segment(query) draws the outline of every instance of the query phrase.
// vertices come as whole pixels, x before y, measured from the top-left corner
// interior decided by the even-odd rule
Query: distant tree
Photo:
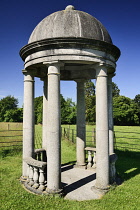
[[[87,80],[85,83],[85,97],[89,97],[95,95],[95,87],[94,83],[90,80]]]
[[[18,103],[18,98],[17,100],[14,96],[10,96],[10,95],[0,100],[0,120],[1,122],[4,121],[6,112],[9,110],[13,110],[17,109]]]
[[[67,124],[75,124],[76,122],[76,105],[74,102],[73,103],[71,98],[67,98],[66,101],[66,105],[65,110],[67,114],[66,115],[65,119]]]
[[[137,107],[138,114],[139,120],[139,125],[140,123],[140,94],[139,94],[135,96],[134,101],[136,103]]]
[[[66,101],[63,96],[62,97],[62,93],[60,96],[61,102],[61,123],[64,124],[75,124],[76,122],[76,106],[74,102],[73,103],[71,98],[67,98]]]
[[[64,124],[75,124],[76,122],[76,106],[74,102],[72,102],[72,99],[68,98],[66,101],[62,95],[61,93],[60,95],[61,111],[61,123]],[[35,123],[42,123],[43,101],[43,97],[41,96],[34,98],[35,115]]]
[[[123,96],[117,96],[119,97],[114,97],[113,100],[113,104],[114,120],[114,124],[117,125],[139,125],[139,121],[137,107],[133,100],[127,97]]]
[[[116,83],[112,82],[112,96],[115,97],[120,95],[120,91]]]
[[[4,121],[7,122],[22,122],[23,120],[23,108],[16,108],[18,109],[13,109],[7,110],[5,114],[4,115]]]
[[[95,91],[95,87],[94,83],[90,80],[87,80],[86,84],[85,82],[85,96],[86,112],[86,122],[89,123],[93,123],[95,122],[96,108],[96,100]]]
[[[140,109],[140,94],[139,94],[135,96],[134,101],[138,106]]]
[[[35,118],[35,122],[36,124],[41,123],[42,123],[42,115],[43,109],[42,111],[43,103],[43,96],[38,96],[40,97],[36,97],[34,100],[34,104]]]

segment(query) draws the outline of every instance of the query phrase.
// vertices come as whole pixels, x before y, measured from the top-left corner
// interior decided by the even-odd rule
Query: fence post
[[[69,130],[71,129],[67,128],[67,138],[69,141]]]
[[[117,149],[116,139],[115,132],[114,130],[114,148]]]
[[[72,129],[72,141],[74,144],[74,129]]]
[[[10,124],[8,124],[8,132],[10,129]]]
[[[92,141],[95,147],[96,141],[95,128],[93,128],[92,135]]]

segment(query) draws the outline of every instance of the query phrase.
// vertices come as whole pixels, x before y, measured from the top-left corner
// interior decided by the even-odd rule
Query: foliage
[[[138,114],[139,120],[139,124],[140,122],[140,94],[139,94],[135,96],[134,101],[137,107]]]
[[[0,122],[7,121],[9,121],[7,120],[14,122],[12,121],[16,120],[17,123],[18,119],[20,123],[22,119],[22,109],[19,109],[17,108],[18,104],[18,98],[17,100],[14,96],[10,96],[10,95],[0,100]],[[17,121],[16,119],[15,119],[17,115],[18,117]]]
[[[139,94],[135,96],[134,101],[138,106],[140,109],[140,94]]]
[[[117,96],[119,97],[114,97],[113,100],[114,119],[114,124],[117,125],[139,125],[138,111],[137,108],[136,103],[132,102],[134,101],[129,98],[124,96]]]
[[[66,101],[62,95],[61,93],[60,95],[61,111],[61,123],[69,124],[73,124],[76,123],[76,106],[74,102],[72,102],[72,99],[68,98],[67,97]],[[35,117],[35,123],[42,123],[42,116],[43,112],[42,114],[43,104],[43,97],[41,96],[34,98]]]
[[[36,124],[41,123],[42,123],[42,119],[43,105],[43,96],[38,96],[40,97],[36,97],[34,100],[34,104],[35,118],[35,122]]]
[[[88,124],[91,123],[95,122],[96,108],[96,100],[95,91],[95,87],[94,83],[90,80],[87,80],[85,84],[85,97],[86,113],[86,121]]]
[[[119,96],[120,94],[120,90],[117,85],[116,83],[112,82],[112,96],[115,97]]]
[[[74,102],[73,103],[71,98],[67,98],[66,101],[61,94],[61,123],[64,124],[75,124],[76,122],[76,105]]]
[[[6,110],[6,111],[4,115],[4,121],[7,122],[22,122],[23,120],[23,108],[16,108],[18,109],[14,109]]]
[[[87,80],[85,83],[85,96],[88,97],[95,95],[95,85],[94,84],[91,80]]]

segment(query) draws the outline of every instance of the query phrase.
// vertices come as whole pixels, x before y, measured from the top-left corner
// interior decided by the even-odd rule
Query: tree
[[[72,99],[68,98],[66,101],[62,95],[61,93],[60,95],[61,111],[61,123],[64,124],[75,124],[76,122],[76,106],[74,102],[72,102]],[[42,123],[43,101],[43,97],[41,96],[34,98],[35,117],[35,123]]]
[[[23,120],[23,108],[16,108],[18,109],[13,109],[7,110],[5,114],[4,115],[4,121],[7,122],[22,122]]]
[[[36,124],[41,123],[42,123],[42,115],[43,109],[42,111],[43,103],[43,96],[38,96],[40,97],[36,97],[34,100],[34,104],[35,118],[35,123],[38,123]]]
[[[61,95],[63,94],[60,94],[61,104],[61,123],[64,124],[75,124],[76,122],[76,106],[74,102],[73,103],[71,98],[67,98],[67,100],[65,100],[63,96]]]
[[[94,83],[90,80],[87,80],[85,83],[85,97],[89,97],[95,95],[95,87]]]
[[[123,96],[117,96],[119,97],[114,97],[113,100],[113,104],[114,120],[114,124],[117,125],[139,125],[139,123],[138,112],[137,107],[133,100],[127,97]]]
[[[85,84],[85,96],[86,112],[86,121],[89,123],[93,123],[95,122],[96,108],[96,100],[95,91],[95,87],[94,83],[90,80],[88,80]]]
[[[120,91],[116,83],[112,82],[112,96],[115,97],[119,96],[120,95]]]
[[[134,102],[137,106],[138,115],[139,119],[139,125],[140,123],[140,94],[139,94],[135,96],[134,101]]]
[[[0,120],[1,122],[4,121],[6,112],[9,110],[13,110],[17,109],[18,101],[19,100],[13,97],[15,96],[10,96],[10,95],[0,100]]]
[[[140,94],[139,94],[135,96],[134,101],[138,106],[140,109]]]

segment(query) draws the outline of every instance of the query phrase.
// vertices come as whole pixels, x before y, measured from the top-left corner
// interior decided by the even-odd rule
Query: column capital
[[[100,76],[104,76],[111,77],[115,76],[115,72],[114,74],[115,70],[115,67],[112,67],[111,65],[104,62],[99,62],[101,63],[96,63],[94,66],[94,67],[96,71],[96,77]],[[107,72],[104,74],[102,74],[104,70],[105,71]]]
[[[107,65],[103,64],[98,64],[100,65],[96,65],[95,70],[96,68],[96,77],[107,77]]]
[[[26,74],[24,74],[24,82],[30,82],[34,83],[35,81],[34,80],[34,76],[28,73]]]
[[[117,74],[115,73],[110,73],[112,74],[108,74],[108,78],[112,78]]]
[[[43,62],[44,65],[49,66],[54,66],[58,65],[59,67],[64,66],[64,62],[57,60],[55,61]]]
[[[34,77],[34,72],[33,74],[34,70],[32,69],[27,69],[29,70],[23,69],[22,72],[25,76],[30,75],[32,77]]]

